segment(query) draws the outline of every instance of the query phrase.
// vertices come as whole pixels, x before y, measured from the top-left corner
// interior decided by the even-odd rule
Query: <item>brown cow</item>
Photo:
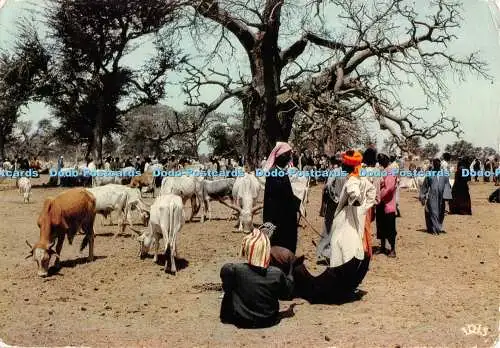
[[[146,172],[138,176],[134,176],[131,180],[130,184],[127,186],[134,188],[138,188],[141,192],[141,198],[142,196],[142,187],[146,187],[147,189],[146,193],[147,192],[152,192],[153,194],[153,198],[155,197],[154,186],[154,180],[153,176],[151,172]]]
[[[31,249],[30,253],[27,258],[32,256],[38,265],[38,275],[44,277],[48,275],[49,262],[52,255],[57,256],[56,265],[58,265],[61,251],[65,237],[66,235],[71,246],[75,236],[80,228],[84,231],[85,236],[80,247],[81,252],[88,244],[89,248],[88,262],[93,262],[94,233],[93,226],[96,213],[96,203],[95,199],[86,189],[76,188],[64,192],[53,198],[47,198],[44,203],[43,209],[38,218],[37,223],[40,229],[40,239],[33,247],[27,240],[26,242]],[[55,252],[52,248],[57,238],[57,243]]]

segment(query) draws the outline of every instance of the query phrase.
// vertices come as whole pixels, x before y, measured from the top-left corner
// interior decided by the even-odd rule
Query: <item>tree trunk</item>
[[[0,159],[5,159],[5,136],[4,134],[0,134]]]
[[[103,163],[102,162],[103,137],[103,133],[102,124],[103,123],[102,116],[102,109],[99,104],[98,109],[96,115],[96,123],[94,129],[93,135],[94,139],[94,154],[95,160],[98,165]],[[98,103],[101,104],[101,102]]]
[[[278,101],[277,97],[280,91],[281,65],[277,43],[271,37],[268,41],[265,37],[255,46],[253,51],[249,54],[252,67],[252,90],[242,99],[244,114],[244,153],[246,157],[246,164],[252,169],[258,168],[263,157],[267,157],[277,141],[287,141],[291,133],[293,121],[293,113],[285,111],[279,114]]]

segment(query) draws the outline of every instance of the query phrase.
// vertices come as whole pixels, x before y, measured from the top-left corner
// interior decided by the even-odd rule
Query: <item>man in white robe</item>
[[[368,179],[359,175],[355,170],[349,177],[342,190],[339,202],[332,225],[332,232],[330,267],[337,267],[355,258],[359,260],[363,260],[365,256],[364,244],[363,243],[364,239],[366,215],[368,211],[376,202],[376,189],[374,185],[370,183]]]

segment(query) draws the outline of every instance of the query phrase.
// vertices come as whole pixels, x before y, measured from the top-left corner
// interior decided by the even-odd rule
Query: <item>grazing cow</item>
[[[120,220],[118,224],[118,232],[113,236],[117,237],[119,233],[124,233],[127,221],[131,226],[132,224],[130,217],[130,210],[136,207],[139,209],[143,222],[146,223],[149,213],[147,207],[141,198],[139,190],[125,186],[116,184],[110,184],[106,185],[87,189],[95,198],[96,202],[96,212],[102,215],[106,218],[109,216],[111,221],[111,213],[116,210],[120,215]]]
[[[160,238],[163,237],[164,241],[164,252],[165,257],[170,247],[170,271],[175,275],[177,271],[175,261],[175,256],[177,256],[177,235],[181,229],[185,221],[184,206],[182,199],[178,195],[170,194],[166,194],[158,197],[151,206],[151,215],[148,228],[138,239],[140,246],[139,254],[142,259],[148,253],[151,248],[155,247],[155,252],[153,262],[157,262]],[[164,272],[168,272],[168,258],[165,258]]]
[[[227,197],[231,197],[233,188],[236,179],[231,178],[209,181],[203,181],[203,200],[205,211],[208,211],[209,221],[212,219],[212,212],[210,203],[210,199],[219,201],[223,200]]]
[[[191,202],[192,213],[189,221],[192,221],[194,217],[198,212],[201,206],[202,209],[201,220],[203,224],[205,217],[205,206],[203,203],[203,185],[204,179],[199,177],[185,176],[181,176],[179,177],[167,177],[163,178],[161,186],[160,195],[173,194],[180,196],[184,204],[185,204],[189,198]]]
[[[23,195],[23,202],[25,203],[29,203],[29,200],[31,196],[31,182],[29,178],[25,177],[21,177],[17,182],[20,194]]]
[[[38,219],[37,223],[40,229],[40,237],[38,242],[32,246],[27,240],[26,242],[31,249],[30,253],[27,258],[32,256],[38,265],[38,275],[44,277],[48,275],[48,270],[51,256],[56,255],[56,265],[58,265],[63,244],[66,235],[71,246],[75,236],[80,228],[86,233],[80,247],[81,252],[88,244],[89,248],[88,262],[92,262],[94,259],[93,248],[94,250],[94,232],[93,227],[96,211],[96,202],[94,197],[85,189],[75,188],[64,192],[53,198],[47,198]],[[52,248],[57,238],[57,243],[55,252]]]
[[[261,184],[254,174],[245,173],[245,175],[236,179],[233,186],[233,205],[220,200],[221,203],[231,208],[237,212],[239,216],[239,224],[238,231],[251,232],[253,227],[253,215],[255,215],[258,210],[262,209],[263,205],[255,206],[258,197],[261,190]]]
[[[92,177],[92,187],[105,186],[103,185],[112,184],[121,184],[122,180],[122,177],[118,176],[114,176],[108,175],[104,176],[103,174],[107,172],[106,170],[96,170],[96,171]]]
[[[143,192],[144,193],[152,192],[153,196],[153,198],[155,197],[154,184],[154,178],[151,172],[146,172],[144,173],[143,173],[139,176],[134,176],[131,180],[129,187],[135,188],[139,188],[141,191],[141,196]],[[142,189],[145,188],[145,190]]]

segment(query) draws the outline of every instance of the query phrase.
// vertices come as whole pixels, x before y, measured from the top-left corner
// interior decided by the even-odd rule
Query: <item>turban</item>
[[[354,171],[351,174],[355,176],[359,176],[359,172],[361,168],[363,157],[361,153],[357,151],[356,150],[352,156],[347,155],[347,153],[344,153],[342,159],[342,163],[348,166],[354,167]]]
[[[258,229],[254,229],[252,233],[243,238],[240,254],[242,257],[246,257],[247,260],[250,265],[265,268],[269,267],[270,259],[270,254],[271,248],[270,241],[266,233],[261,231]]]
[[[271,169],[274,165],[275,161],[279,156],[292,150],[291,146],[288,143],[284,142],[277,142],[276,145],[269,155],[265,166],[265,167],[262,169],[267,170]]]

